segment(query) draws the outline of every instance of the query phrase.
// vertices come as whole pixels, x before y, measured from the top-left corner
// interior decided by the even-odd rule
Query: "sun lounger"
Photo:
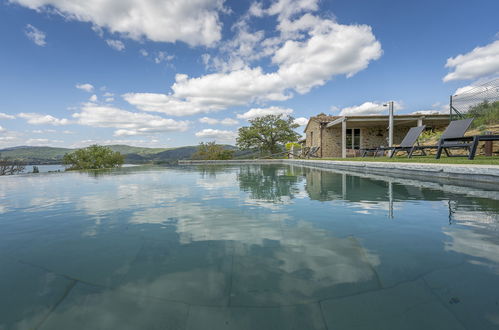
[[[413,151],[420,150],[424,151],[424,149],[437,149],[436,159],[440,158],[442,151],[444,151],[448,157],[459,157],[463,155],[452,155],[450,151],[452,149],[464,149],[468,151],[468,157],[470,154],[473,143],[465,141],[461,141],[457,140],[464,137],[464,135],[470,126],[474,118],[468,118],[460,120],[451,121],[443,133],[437,145],[429,146],[416,146]],[[412,157],[412,153],[410,153],[409,157]]]
[[[406,135],[402,141],[399,146],[391,147],[382,147],[361,149],[362,153],[362,157],[365,157],[368,152],[373,152],[375,158],[380,152],[384,153],[386,151],[391,151],[390,158],[394,156],[397,152],[402,151],[407,152],[408,156],[413,154],[415,148],[419,137],[425,128],[425,125],[410,128]],[[421,150],[423,155],[425,155],[424,150]]]

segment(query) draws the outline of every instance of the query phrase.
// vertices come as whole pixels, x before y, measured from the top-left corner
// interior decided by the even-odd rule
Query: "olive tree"
[[[286,117],[279,115],[267,115],[250,120],[250,126],[240,128],[238,133],[237,142],[237,146],[241,149],[259,149],[261,153],[268,153],[273,154],[279,152],[284,144],[297,141],[300,135],[293,130],[300,126],[294,122],[294,118],[290,116]]]

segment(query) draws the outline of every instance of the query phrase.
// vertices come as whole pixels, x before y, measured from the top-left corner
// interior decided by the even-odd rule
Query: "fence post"
[[[485,156],[492,156],[493,150],[493,141],[485,141],[485,146],[484,150]],[[485,135],[491,135],[492,133],[491,131],[487,131],[486,130]]]
[[[450,121],[452,121],[453,117],[453,104],[452,106],[453,97],[454,96],[450,95],[450,102],[449,104],[450,108],[449,106],[450,114]]]

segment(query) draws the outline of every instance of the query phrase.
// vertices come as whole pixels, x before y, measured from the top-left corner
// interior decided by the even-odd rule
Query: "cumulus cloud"
[[[42,47],[46,45],[46,40],[45,42],[46,34],[32,25],[31,24],[27,24],[25,28],[25,33],[27,37],[37,45]]]
[[[304,126],[308,124],[309,119],[304,117],[299,117],[294,120],[294,124],[295,123],[301,126]]]
[[[328,19],[324,19],[314,16],[314,24],[303,24],[292,29],[300,30],[301,34],[294,39],[270,38],[264,39],[263,32],[240,34],[239,40],[229,47],[232,51],[230,62],[221,72],[210,73],[199,77],[190,77],[184,74],[176,74],[175,82],[171,87],[172,93],[166,94],[142,93],[130,93],[123,95],[126,101],[144,111],[153,111],[178,116],[207,113],[256,102],[283,101],[293,97],[293,92],[306,93],[315,87],[323,85],[334,76],[343,75],[350,77],[367,67],[370,62],[379,58],[382,54],[381,45],[376,39],[370,27],[365,25],[342,25]],[[266,73],[260,66],[253,67],[249,65],[252,59],[259,58],[267,55],[278,70]],[[266,45],[265,51],[255,50],[253,46],[260,43]],[[209,63],[211,56],[205,53],[204,61]]]
[[[27,120],[27,123],[33,125],[52,125],[57,126],[70,124],[70,121],[67,119],[59,119],[50,115],[46,115],[35,113],[21,113],[17,116],[19,117]]]
[[[148,51],[144,49],[140,49],[139,52],[142,56],[147,57],[149,55]]]
[[[10,0],[10,1],[40,12],[55,12],[67,19],[93,23],[94,30],[105,29],[112,33],[118,33],[125,37],[137,40],[145,38],[157,42],[170,42],[183,41],[190,45],[200,45],[211,46],[220,40],[222,26],[219,20],[219,12],[224,11],[223,4],[225,0],[193,0],[189,1],[181,0],[160,1],[156,0],[88,0],[84,1],[78,0]]]
[[[89,99],[89,101],[94,102],[95,102],[99,99],[98,98],[96,94],[93,94]]]
[[[454,70],[447,74],[443,79],[444,82],[455,80],[475,79],[481,77],[492,75],[499,74],[499,39],[483,47],[477,47],[470,52],[447,59],[445,67]]]
[[[94,127],[103,127],[116,128],[114,136],[129,136],[178,131],[183,131],[187,130],[189,122],[185,121],[176,121],[172,119],[163,118],[159,116],[142,113],[131,112],[117,108],[108,106],[102,106],[91,103],[87,103],[82,106],[80,113],[72,114],[79,124]]]
[[[77,84],[75,87],[78,89],[88,92],[92,92],[94,90],[94,86],[93,85],[88,83],[83,83],[85,84]]]
[[[236,118],[242,119],[249,120],[268,115],[275,115],[288,116],[292,115],[294,111],[293,109],[277,107],[278,106],[270,106],[272,107],[264,108],[253,108],[246,112],[242,114],[238,114]]]
[[[383,106],[383,103],[371,102],[364,102],[363,104],[349,107],[342,108],[339,114],[340,116],[371,115],[388,115],[388,107]],[[403,109],[402,103],[398,102],[394,102],[394,110],[399,110]]]
[[[4,132],[5,131],[5,127],[4,129],[1,125],[0,128],[0,132]]]
[[[3,113],[0,112],[0,119],[15,119],[15,116]]]
[[[118,51],[121,51],[125,49],[125,46],[123,42],[119,40],[107,39],[106,42],[108,46]]]
[[[216,125],[218,124],[230,126],[239,124],[239,121],[236,120],[231,118],[218,119],[207,117],[203,117],[199,119],[199,122],[212,125]]]
[[[203,129],[203,130],[195,133],[196,137],[202,138],[205,139],[212,139],[218,141],[232,142],[236,139],[237,133],[232,131],[213,129]]]

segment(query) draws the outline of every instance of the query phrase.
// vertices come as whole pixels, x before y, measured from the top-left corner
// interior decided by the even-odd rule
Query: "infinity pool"
[[[361,175],[282,165],[241,166],[179,167],[137,167],[101,173],[56,173],[0,177],[0,329],[378,329],[383,330],[398,329],[499,329],[499,191],[495,191],[377,176]]]

